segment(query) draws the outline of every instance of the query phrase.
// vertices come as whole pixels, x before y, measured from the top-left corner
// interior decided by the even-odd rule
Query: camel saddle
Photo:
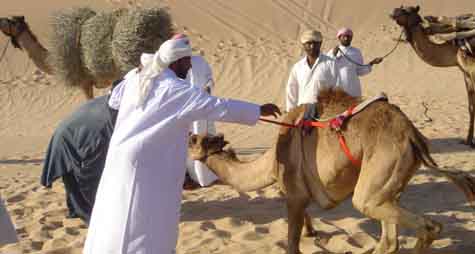
[[[465,14],[454,17],[438,16],[425,16],[422,25],[426,34],[428,35],[430,40],[436,44],[451,43],[459,47],[470,55],[475,56],[475,14]]]

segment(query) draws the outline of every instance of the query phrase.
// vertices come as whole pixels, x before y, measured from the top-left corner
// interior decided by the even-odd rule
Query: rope
[[[394,47],[387,53],[383,56],[380,58],[383,59],[387,57],[392,54],[399,45],[402,40],[401,41],[404,31],[402,30],[398,39]],[[339,50],[344,57],[349,61],[354,64],[358,66],[368,67],[372,65],[370,64],[362,64],[355,61],[346,55],[343,51]]]

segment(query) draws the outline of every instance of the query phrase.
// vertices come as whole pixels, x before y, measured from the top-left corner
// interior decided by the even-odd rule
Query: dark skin
[[[322,43],[321,41],[310,41],[303,43],[303,50],[305,51],[307,58],[307,62],[310,67],[312,67],[318,58],[319,57]]]
[[[170,69],[175,72],[175,73],[179,78],[186,79],[187,74],[189,70],[192,66],[191,61],[191,57],[183,57],[174,62],[169,65],[169,69]],[[268,103],[260,106],[260,115],[264,117],[271,116],[275,117],[276,118],[281,115],[281,111],[280,111],[279,107],[274,104],[270,103]]]
[[[341,45],[346,47],[350,46],[353,38],[353,37],[354,36],[345,34],[338,37],[338,41],[339,40]],[[368,63],[370,65],[378,64],[382,62],[383,59],[379,57],[375,58]],[[338,46],[334,48],[333,53],[335,55],[336,55],[339,49]]]

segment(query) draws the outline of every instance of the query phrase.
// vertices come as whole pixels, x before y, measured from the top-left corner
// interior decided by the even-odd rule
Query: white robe
[[[211,68],[204,58],[200,56],[192,56],[191,59],[192,67],[187,76],[187,81],[189,81],[193,87],[203,89],[209,88],[210,92],[214,87],[214,83]],[[209,169],[203,162],[196,160],[187,159],[187,169],[191,178],[202,186],[207,186],[214,182],[218,177],[212,172]],[[216,134],[214,122],[204,120],[201,120],[193,122],[191,132],[194,134],[200,134],[204,135],[209,134]]]
[[[12,223],[9,215],[7,210],[3,203],[3,201],[0,196],[0,246],[4,245],[2,244],[7,244],[17,242],[17,237],[15,229]]]
[[[294,65],[290,73],[286,89],[286,110],[289,111],[299,105],[309,103],[315,103],[320,89],[325,88],[334,87],[336,83],[335,65],[333,59],[323,54],[320,55],[312,67],[308,65],[306,56],[303,58]]]
[[[335,58],[336,70],[337,78],[336,86],[342,89],[352,96],[361,96],[362,94],[361,84],[358,76],[364,76],[371,72],[372,68],[371,66],[361,66],[354,63],[364,64],[363,56],[360,50],[351,46],[346,47],[339,44],[339,50],[336,56],[336,58],[333,54],[333,50],[328,53],[331,56]],[[340,52],[341,50],[345,55],[345,56]],[[351,61],[347,59],[350,57]]]
[[[155,79],[143,108],[136,105],[136,99],[139,94],[138,74],[126,80],[115,129],[111,139],[105,166],[98,188],[84,249],[84,254],[170,254],[174,252],[178,233],[178,226],[187,152],[188,131],[192,122],[201,119],[232,122],[252,125],[257,122],[260,114],[259,105],[233,100],[223,99],[211,96],[200,89],[192,87],[186,81],[179,79],[170,69],[166,69]]]

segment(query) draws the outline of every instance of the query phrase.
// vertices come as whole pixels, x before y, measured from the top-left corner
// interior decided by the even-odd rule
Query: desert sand
[[[203,54],[212,65],[217,86],[215,95],[252,101],[258,103],[272,102],[284,107],[285,84],[291,67],[302,55],[297,39],[302,30],[314,27],[324,34],[324,52],[336,45],[336,29],[343,26],[351,27],[355,33],[353,45],[361,49],[366,60],[386,54],[395,44],[401,30],[388,16],[392,9],[402,4],[420,4],[422,14],[450,16],[475,12],[474,0],[388,1],[366,0],[357,1],[311,0],[243,0],[229,1],[207,0],[168,0],[141,2],[146,5],[152,2],[169,8],[178,31],[190,36],[196,53]],[[23,52],[10,46],[0,64],[0,138],[0,193],[15,224],[21,242],[0,248],[1,254],[32,253],[80,253],[88,227],[77,219],[67,219],[63,184],[58,180],[52,189],[44,189],[39,183],[43,159],[49,139],[59,122],[86,100],[80,91],[66,88],[54,79],[39,72]],[[362,78],[364,96],[371,96],[383,91],[389,96],[390,102],[397,104],[430,140],[434,158],[442,166],[466,171],[475,174],[475,150],[460,144],[467,134],[468,122],[467,96],[461,73],[455,68],[434,68],[422,62],[408,44],[403,43],[370,74]],[[285,253],[287,227],[285,203],[275,186],[256,192],[241,194],[227,186],[218,185],[183,193],[182,217],[176,253]],[[429,253],[446,254],[475,254],[475,211],[469,207],[461,193],[445,179],[422,168],[412,180],[402,197],[403,206],[441,222],[444,227],[439,239],[434,242]],[[379,224],[364,217],[347,201],[335,209],[326,212],[314,205],[309,209],[320,238],[303,238],[300,249],[305,253],[368,253],[374,246],[380,234]],[[49,17],[56,10],[73,6],[87,6],[105,10],[125,5],[122,1],[86,0],[46,0],[42,1],[17,0],[3,2],[0,16],[23,15],[41,42],[47,44],[50,31]],[[243,157],[257,156],[270,145],[277,132],[277,127],[260,122],[255,128],[229,124],[218,124],[218,128]],[[403,229],[399,238],[402,249],[399,253],[406,253],[415,243],[414,232]],[[6,46],[7,38],[0,34],[0,51]]]

